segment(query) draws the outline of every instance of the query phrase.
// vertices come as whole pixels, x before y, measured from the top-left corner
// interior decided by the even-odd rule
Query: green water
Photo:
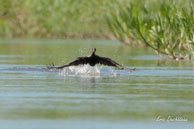
[[[194,125],[194,70],[192,61],[172,61],[164,58],[162,59],[156,56],[151,50],[143,48],[128,48],[116,42],[110,41],[70,40],[0,40],[0,129],[32,129],[79,128],[84,129],[99,128],[103,128],[107,129],[112,128],[159,128],[165,127],[178,128],[192,128]],[[97,54],[103,56],[109,57],[129,68],[137,68],[136,72],[128,72],[103,66],[95,66],[102,74],[97,76],[73,75],[63,75],[58,72],[50,72],[41,70],[48,64],[54,63],[57,65],[62,65],[74,59],[79,56],[84,56],[90,54],[93,47],[97,47]],[[182,122],[175,121],[171,122],[167,122],[168,116],[183,118],[187,119],[187,122]],[[167,121],[156,121],[159,116]],[[83,70],[83,67],[78,68]]]

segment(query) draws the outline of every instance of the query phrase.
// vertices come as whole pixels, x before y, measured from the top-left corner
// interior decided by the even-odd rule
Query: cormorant
[[[53,66],[49,66],[46,68],[51,69],[63,69],[64,67],[75,66],[86,64],[89,64],[91,66],[96,66],[94,65],[99,64],[115,67],[123,70],[130,71],[130,72],[136,70],[134,69],[129,69],[124,67],[111,59],[106,57],[102,57],[95,54],[96,50],[96,48],[93,48],[92,50],[92,54],[88,56],[84,57],[79,57],[75,60],[69,63],[62,66],[56,67],[55,67],[53,63]]]

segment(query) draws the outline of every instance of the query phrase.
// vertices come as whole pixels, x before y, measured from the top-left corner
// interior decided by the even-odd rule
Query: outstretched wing
[[[132,69],[126,68],[116,62],[109,58],[103,57],[99,57],[99,63],[105,65],[116,67],[120,69],[128,71],[128,72],[135,71],[135,69]]]
[[[46,67],[49,69],[61,69],[65,67],[74,66],[80,65],[83,64],[87,64],[88,62],[88,57],[78,57],[77,59],[69,63],[62,66],[56,67],[55,66],[51,67]]]
[[[121,68],[123,68],[123,66],[121,65],[109,58],[103,57],[99,57],[99,63],[105,65],[116,67]]]

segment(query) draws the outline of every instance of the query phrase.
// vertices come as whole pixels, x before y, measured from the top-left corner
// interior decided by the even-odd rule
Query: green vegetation
[[[0,0],[0,37],[14,37],[47,38],[49,37],[56,38],[112,38],[112,36],[123,43],[129,45],[144,44],[152,49],[159,55],[166,55],[173,59],[192,59],[194,55],[194,0],[146,0],[115,0],[113,1],[105,0],[31,0]]]
[[[106,13],[110,12],[113,8],[117,8],[120,4],[121,5],[130,0],[116,0],[112,1],[106,0],[0,0],[0,37],[33,37],[37,38],[42,37],[46,38],[49,37],[64,38],[62,37],[79,38],[90,38],[94,37],[103,38],[107,35],[108,28],[106,24],[106,20],[105,19]]]
[[[117,39],[126,44],[132,44],[143,43],[153,49],[159,55],[166,55],[173,59],[193,59],[194,55],[194,1],[188,0],[185,1],[181,0],[164,1],[152,0],[147,1],[137,1],[139,2],[133,1],[128,5],[117,10],[113,13],[109,15],[107,20],[110,29],[113,33]]]

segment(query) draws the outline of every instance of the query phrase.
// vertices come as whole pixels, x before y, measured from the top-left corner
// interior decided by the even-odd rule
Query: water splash
[[[64,76],[71,75],[87,76],[106,76],[106,75],[108,76],[113,75],[113,76],[117,75],[116,69],[115,71],[114,69],[110,67],[96,66],[93,67],[89,65],[83,65],[81,66],[73,66],[67,67],[60,71],[60,75]]]

